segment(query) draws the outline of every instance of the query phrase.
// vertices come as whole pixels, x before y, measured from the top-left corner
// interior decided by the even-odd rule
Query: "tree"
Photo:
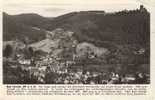
[[[7,58],[10,57],[13,52],[13,47],[12,49],[11,45],[7,44],[5,50],[3,52],[3,56]]]
[[[28,48],[28,49],[31,56],[35,55],[34,54],[33,48],[31,47]]]

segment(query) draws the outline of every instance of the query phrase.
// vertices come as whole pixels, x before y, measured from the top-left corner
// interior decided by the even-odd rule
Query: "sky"
[[[7,13],[12,15],[24,13],[36,13],[46,17],[54,17],[67,13],[75,11],[80,11],[97,10],[103,10],[107,12],[113,12],[123,10],[125,9],[130,10],[139,8],[139,6],[141,3],[141,1],[139,0],[3,0],[3,11]],[[142,0],[144,1],[146,0]]]

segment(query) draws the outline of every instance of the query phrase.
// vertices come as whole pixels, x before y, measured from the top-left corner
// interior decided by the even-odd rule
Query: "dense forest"
[[[45,38],[46,31],[45,30],[51,31],[57,28],[62,28],[68,30],[70,30],[76,33],[75,37],[80,41],[87,41],[94,42],[98,42],[109,41],[121,44],[130,44],[134,43],[142,45],[147,44],[145,45],[149,44],[150,36],[150,14],[142,5],[141,8],[136,10],[125,10],[118,12],[111,13],[107,13],[103,11],[87,11],[75,12],[67,14],[53,18],[48,18],[42,17],[36,14],[28,14],[14,15],[14,16],[3,13],[3,39],[6,40],[10,40],[14,38],[20,38],[24,36],[28,37],[32,42],[38,41],[44,38]],[[36,27],[40,29],[41,30],[37,30],[31,27]]]

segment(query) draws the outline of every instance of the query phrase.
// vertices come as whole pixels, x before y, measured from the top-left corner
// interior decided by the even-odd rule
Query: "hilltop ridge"
[[[133,43],[141,45],[145,45],[149,44],[150,36],[150,24],[150,13],[142,6],[139,7],[141,8],[134,10],[124,10],[117,12],[111,13],[107,13],[104,11],[86,11],[74,12],[62,15],[51,19],[51,18],[42,17],[42,16],[35,14],[26,14],[16,15],[12,16],[5,13],[3,13],[3,36],[4,40],[10,40],[14,38],[21,38],[24,36],[28,37],[30,40],[35,42],[40,40],[45,39],[47,31],[51,32],[52,31],[58,28],[61,28],[65,30],[69,30],[75,33],[74,36],[80,42],[85,41],[90,42],[96,44],[96,45],[101,44],[104,42],[114,42],[118,44],[131,44]],[[98,45],[101,46],[103,45]]]

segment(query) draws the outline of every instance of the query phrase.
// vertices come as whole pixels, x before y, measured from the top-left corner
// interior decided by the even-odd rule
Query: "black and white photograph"
[[[124,4],[120,5],[109,4],[103,5],[99,3],[94,3],[93,0],[87,1],[86,5],[77,2],[69,3],[71,2],[61,3],[62,2],[52,4],[44,2],[45,3],[37,3],[33,4],[16,2],[16,3],[6,0],[5,6],[3,12],[3,49],[3,64],[2,68],[3,72],[3,84],[89,84],[87,85],[97,84],[150,84],[151,80],[150,79],[150,13],[146,6],[141,4],[129,5]]]

